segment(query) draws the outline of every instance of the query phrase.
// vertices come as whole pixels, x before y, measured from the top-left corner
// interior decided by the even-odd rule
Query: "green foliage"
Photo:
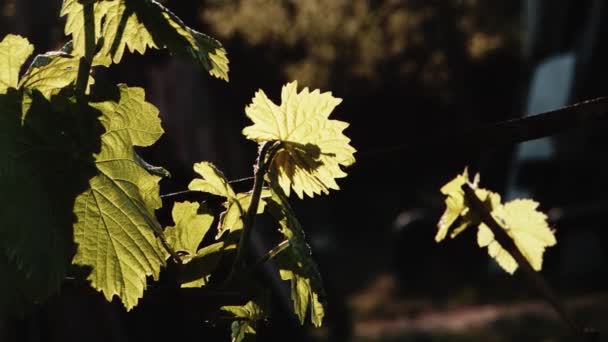
[[[217,236],[218,240],[226,231],[235,231],[243,228],[243,217],[251,202],[251,193],[240,193],[236,194],[226,178],[214,165],[208,162],[201,162],[194,165],[194,169],[202,178],[194,179],[189,185],[190,190],[203,192],[226,198],[224,203],[225,211],[220,214],[220,218]],[[265,203],[261,200],[258,206],[257,214],[262,214],[264,211]],[[269,191],[264,191],[261,198],[269,197]]]
[[[88,277],[93,287],[102,292],[109,301],[116,294],[128,310],[136,305],[146,286],[146,276],[152,276],[157,279],[165,258],[164,253],[156,239],[155,232],[159,235],[162,231],[153,211],[161,207],[158,183],[160,177],[148,173],[135,159],[133,146],[150,146],[163,134],[157,109],[145,101],[143,89],[119,86],[117,102],[112,101],[92,102],[91,106],[99,110],[103,114],[99,119],[106,131],[101,137],[101,151],[94,157],[98,173],[89,182],[89,189],[78,196],[73,208],[78,220],[74,226],[74,240],[79,246],[73,261],[76,265],[88,266],[93,269]]]
[[[244,129],[243,134],[249,139],[257,142],[272,141],[279,141],[283,143],[283,149],[277,153],[271,166],[270,174],[289,197],[291,187],[301,199],[304,193],[311,197],[315,194],[328,193],[330,189],[340,189],[334,179],[347,176],[340,167],[352,165],[355,161],[353,156],[355,149],[349,145],[350,140],[341,132],[349,125],[345,122],[327,119],[334,109],[342,100],[334,97],[329,93],[320,93],[318,89],[311,92],[306,87],[298,94],[296,81],[283,86],[281,94],[281,106],[274,105],[262,90],[257,92],[252,102],[246,109],[246,114],[255,124]]]
[[[198,246],[210,228],[214,218],[208,208],[204,207],[200,208],[199,203],[183,202],[175,202],[173,207],[172,214],[175,226],[165,228],[165,235],[168,243],[175,251],[184,255],[188,258],[194,257],[197,253]]]
[[[10,88],[17,88],[20,69],[27,59],[33,52],[34,46],[30,44],[28,40],[18,35],[7,35],[0,43],[0,93],[5,93]]]
[[[312,259],[312,254],[310,248],[306,242],[304,232],[290,206],[281,188],[274,186],[272,197],[269,203],[269,210],[279,223],[280,231],[289,242],[289,247],[276,258],[279,265],[281,279],[291,281],[291,295],[295,311],[302,325],[306,319],[306,314],[310,305],[310,319],[315,326],[321,326],[325,313],[324,302],[325,295],[320,274],[315,263]]]
[[[475,180],[470,184],[475,190],[476,196],[482,201],[486,208],[514,242],[516,246],[528,261],[534,270],[541,271],[543,255],[546,248],[555,245],[557,241],[552,231],[548,226],[546,215],[536,210],[538,206],[537,202],[527,199],[518,199],[502,204],[500,195],[477,187],[479,182],[479,175],[476,175]],[[449,229],[456,224],[450,236],[453,238],[469,226],[478,226],[477,240],[479,247],[487,247],[489,255],[506,271],[512,274],[519,266],[510,253],[506,250],[494,239],[494,235],[490,229],[471,208],[465,197],[462,187],[469,182],[467,170],[463,174],[458,176],[440,189],[445,196],[446,209],[438,224],[438,230],[435,240],[439,242],[445,239]]]
[[[236,319],[231,326],[231,334],[232,342],[239,342],[251,340],[252,335],[256,335],[256,322],[264,318],[264,311],[260,305],[253,301],[248,301],[245,305],[239,306],[223,306],[221,309],[232,314]]]
[[[188,27],[174,14],[157,2],[150,0],[121,0],[99,1],[64,0],[61,15],[66,17],[65,33],[73,37],[75,51],[77,55],[85,56],[85,29],[87,25],[94,27],[94,40],[96,45],[101,45],[95,59],[95,63],[108,66],[112,63],[119,63],[126,49],[144,54],[147,48],[167,48],[174,54],[191,58],[199,63],[212,75],[228,81],[228,61],[225,50],[218,41]],[[90,23],[86,23],[85,8],[86,4],[92,4],[94,17],[88,19]]]
[[[327,118],[341,100],[317,90],[297,92],[297,82],[284,85],[281,106],[273,105],[260,90],[245,111],[255,124],[243,130],[247,137],[266,147],[260,149],[253,191],[236,193],[221,171],[208,162],[196,163],[193,170],[201,176],[189,184],[190,191],[225,198],[218,215],[213,208],[198,202],[174,202],[172,214],[174,224],[163,229],[154,212],[162,206],[158,181],[171,175],[164,168],[150,165],[135,152],[135,148],[152,146],[164,132],[156,108],[145,100],[144,89],[125,86],[97,85],[91,75],[91,67],[119,63],[126,49],[143,53],[149,48],[167,48],[174,54],[191,57],[216,77],[228,80],[228,59],[220,43],[188,27],[175,15],[153,0],[64,0],[61,15],[66,17],[65,32],[74,39],[61,50],[38,55],[20,78],[21,68],[35,48],[24,38],[10,34],[0,42],[0,154],[5,160],[0,166],[0,269],[0,314],[23,311],[30,304],[40,302],[59,289],[69,271],[83,277],[110,302],[116,295],[127,310],[131,310],[143,295],[150,277],[157,281],[162,267],[176,265],[180,287],[198,288],[209,285],[238,288],[251,298],[244,306],[222,306],[222,310],[233,314],[232,339],[239,342],[254,335],[257,321],[266,317],[266,311],[259,301],[262,284],[253,276],[260,261],[240,262],[257,215],[262,215],[267,207],[280,228],[277,233],[284,241],[269,252],[262,262],[276,257],[281,278],[290,282],[295,314],[303,325],[308,311],[313,325],[321,326],[324,315],[324,293],[320,276],[301,227],[287,201],[291,188],[301,197],[339,189],[335,179],[346,176],[341,167],[354,164],[353,149],[343,131],[348,124]],[[232,258],[234,264],[228,276],[213,283],[223,258]],[[216,241],[207,243],[205,238],[213,229]]]
[[[98,112],[94,108],[78,105],[68,89],[54,91],[54,96],[45,97],[34,84],[25,83],[14,89],[21,82],[15,75],[27,57],[33,49],[25,39],[9,35],[1,44],[15,43],[15,47],[5,50],[19,52],[16,56],[0,55],[0,65],[7,66],[10,76],[6,78],[9,87],[0,93],[0,155],[4,156],[0,167],[0,221],[0,258],[5,259],[3,263],[4,273],[12,275],[6,277],[15,280],[16,288],[23,291],[25,299],[32,301],[42,300],[58,289],[67,271],[73,248],[72,236],[73,208],[75,196],[86,189],[87,180],[95,174],[92,154],[99,151],[101,128],[97,120]]]

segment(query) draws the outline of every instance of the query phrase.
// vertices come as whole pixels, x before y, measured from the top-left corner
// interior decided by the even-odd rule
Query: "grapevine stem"
[[[85,42],[85,57],[80,58],[76,84],[76,93],[80,99],[85,95],[87,87],[92,63],[95,53],[96,48],[95,35],[94,2],[91,1],[84,4],[83,12],[84,20]]]
[[[482,222],[486,224],[492,232],[496,240],[516,261],[519,266],[522,270],[525,278],[529,285],[539,292],[543,299],[550,304],[564,321],[576,335],[586,336],[592,338],[592,329],[581,329],[580,325],[574,320],[549,284],[539,273],[535,271],[516,245],[512,239],[500,225],[495,220],[487,208],[477,196],[473,188],[467,183],[462,186],[465,194],[465,200],[469,203],[471,208],[480,216]]]
[[[252,190],[252,195],[250,204],[243,218],[243,230],[238,245],[235,258],[229,275],[226,282],[232,281],[237,271],[241,270],[244,265],[244,259],[250,238],[261,196],[264,180],[264,176],[266,172],[281,144],[275,141],[266,141],[260,147],[256,164],[254,167],[254,182]]]

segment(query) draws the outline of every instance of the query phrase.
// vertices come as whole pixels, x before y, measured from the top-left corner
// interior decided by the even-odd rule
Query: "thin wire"
[[[232,184],[234,183],[238,183],[250,180],[252,180],[255,178],[252,176],[248,177],[246,177],[234,180],[229,181],[228,183]]]
[[[192,190],[188,189],[189,190],[185,190],[171,193],[160,195],[161,198],[170,197],[181,195],[187,193],[193,192],[196,190]],[[254,179],[254,177],[246,177],[237,179],[233,180],[227,182],[231,184],[243,182]]]
[[[180,195],[186,193],[192,192],[195,190],[182,190],[184,191],[180,191],[166,194],[160,195],[161,198],[170,197]]]

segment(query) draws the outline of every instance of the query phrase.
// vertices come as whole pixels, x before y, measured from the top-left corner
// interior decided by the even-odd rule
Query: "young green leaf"
[[[439,242],[445,239],[450,228],[458,221],[458,225],[450,232],[450,237],[454,238],[469,226],[474,226],[480,224],[480,218],[473,212],[469,208],[467,203],[465,202],[464,193],[462,186],[469,182],[468,171],[465,169],[463,173],[452,180],[443,186],[440,191],[446,196],[445,200],[446,208],[437,225],[438,231],[435,237],[435,241]],[[488,206],[488,210],[492,211],[496,207],[500,204],[500,195],[477,187],[479,180],[479,174],[476,174],[474,181],[471,183],[475,189],[476,195]]]
[[[5,93],[10,88],[17,88],[20,69],[30,55],[33,53],[34,47],[27,39],[17,35],[8,34],[0,43],[0,93]]]
[[[119,63],[126,49],[143,54],[147,48],[168,48],[171,53],[191,58],[198,62],[212,75],[228,81],[228,61],[225,50],[219,42],[212,38],[194,30],[187,26],[174,14],[157,2],[150,0],[121,0],[101,1],[87,0],[94,3],[94,16],[95,40],[96,44],[102,36],[104,41],[97,57],[97,63],[108,66],[111,62]],[[61,15],[66,17],[65,33],[73,37],[76,54],[84,56],[85,25],[83,12],[84,4],[81,0],[64,0]]]
[[[226,232],[231,232],[243,229],[244,224],[243,219],[251,203],[252,195],[249,191],[248,193],[239,193],[234,197],[227,200],[224,204],[228,209],[220,214],[220,220],[216,239],[218,239]],[[265,207],[265,198],[269,197],[270,193],[268,189],[263,189],[256,214],[263,214]]]
[[[255,301],[248,301],[244,306],[225,306],[221,307],[221,310],[231,313],[238,319],[233,322],[231,326],[231,342],[240,342],[249,340],[249,338],[256,334],[256,323],[260,320],[264,318],[264,312],[260,306]]]
[[[75,83],[78,73],[79,59],[67,53],[60,51],[55,51],[37,56],[19,82],[19,87],[31,90],[39,90],[48,100],[52,94],[58,93],[62,88]],[[93,84],[93,78],[89,77],[89,84]]]
[[[548,226],[545,215],[537,211],[538,203],[528,199],[520,199],[511,201],[503,205],[499,195],[485,189],[477,188],[477,184],[479,180],[477,175],[473,183],[475,194],[485,206],[492,216],[513,240],[516,246],[536,271],[541,270],[543,255],[546,247],[556,245],[556,240],[551,230]],[[438,230],[435,240],[439,242],[443,240],[454,223],[459,222],[458,226],[452,231],[451,236],[453,238],[469,226],[478,226],[477,239],[479,247],[487,247],[489,255],[507,272],[512,274],[518,266],[514,258],[495,241],[493,232],[481,220],[478,214],[469,207],[462,188],[469,181],[466,169],[463,174],[458,176],[440,189],[445,196],[446,209],[438,224]]]
[[[156,279],[165,260],[165,251],[159,246],[155,234],[161,234],[162,230],[154,215],[154,210],[162,206],[158,185],[159,177],[150,174],[135,161],[133,146],[150,146],[163,134],[157,109],[145,101],[143,88],[130,88],[119,85],[119,102],[105,101],[90,104],[102,113],[100,120],[106,130],[101,139],[101,151],[94,157],[98,174],[89,181],[90,188],[77,197],[74,209],[77,219],[74,229],[74,239],[78,246],[77,252],[73,260],[74,264],[92,267],[92,271],[88,277],[93,287],[102,292],[109,301],[116,294],[128,310],[134,307],[146,288],[146,276],[152,276]]]
[[[197,178],[191,181],[188,187],[191,190],[208,193],[226,198],[225,206],[227,210],[220,214],[220,221],[216,238],[218,239],[227,231],[233,231],[244,228],[242,218],[245,214],[251,202],[251,193],[242,193],[236,194],[223,173],[212,164],[208,162],[202,162],[194,164],[194,170],[203,178]],[[263,200],[261,200],[258,206],[257,214],[263,213],[265,204]],[[262,191],[262,198],[270,196],[268,190]]]
[[[227,252],[236,250],[236,245],[233,243],[229,243],[221,241],[199,249],[195,257],[190,260],[185,266],[180,278],[181,288],[199,288],[208,284],[210,280],[212,272],[216,269],[222,257]]]
[[[195,179],[189,184],[188,188],[191,190],[204,192],[223,197],[230,198],[235,198],[236,196],[234,191],[221,171],[217,169],[214,165],[208,162],[202,162],[194,164],[194,171],[201,175],[202,179]]]
[[[167,227],[165,230],[166,239],[169,245],[178,253],[185,252],[188,261],[197,254],[197,250],[199,245],[213,223],[214,217],[206,206],[200,209],[199,203],[183,202],[175,202],[173,208],[172,215],[175,226]],[[170,256],[167,252],[166,257]]]
[[[553,233],[547,224],[546,215],[536,210],[538,206],[537,202],[527,199],[516,199],[496,208],[492,213],[494,217],[505,229],[507,233],[513,240],[517,247],[535,270],[540,271],[542,267],[543,255],[546,247],[553,246],[557,242]],[[479,227],[477,238],[478,243],[480,247],[487,247],[489,255],[495,259],[499,265],[509,273],[513,274],[518,266],[516,262],[510,254],[502,248],[498,242],[494,240],[494,236],[492,232],[483,222]]]
[[[312,258],[311,250],[305,239],[304,232],[300,225],[280,188],[272,189],[272,196],[268,201],[269,211],[279,223],[281,232],[289,241],[289,246],[275,258],[279,266],[281,279],[291,281],[291,295],[295,312],[301,324],[305,322],[307,312],[310,306],[310,319],[315,327],[321,326],[325,314],[324,301],[325,294],[322,283],[321,277],[316,264]]]
[[[346,173],[342,171],[341,166],[348,166],[356,162],[353,156],[355,149],[349,145],[350,139],[343,134],[343,130],[349,125],[345,122],[327,119],[334,109],[342,100],[334,97],[329,93],[320,93],[318,89],[311,92],[306,87],[298,94],[296,81],[283,86],[281,96],[281,106],[276,106],[261,89],[256,93],[251,104],[246,107],[246,114],[255,124],[244,129],[243,134],[249,139],[259,143],[267,141],[281,141],[284,147],[278,151],[270,168],[270,173],[289,197],[291,187],[301,199],[304,193],[311,197],[315,194],[328,193],[330,189],[340,189],[334,179],[345,177]]]

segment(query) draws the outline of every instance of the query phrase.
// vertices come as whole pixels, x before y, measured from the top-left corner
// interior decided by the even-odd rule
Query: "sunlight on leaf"
[[[34,52],[34,47],[27,39],[17,35],[8,34],[0,43],[0,93],[6,93],[8,88],[17,88],[20,69],[27,59]]]
[[[194,171],[198,173],[203,179],[195,179],[189,184],[188,188],[191,190],[204,192],[223,197],[230,198],[236,197],[235,193],[222,172],[219,170],[212,164],[208,162],[202,162],[194,164]]]
[[[289,205],[286,201],[284,195],[280,193],[281,188],[273,189],[272,198],[268,200],[269,212],[273,215],[280,225],[280,231],[289,242],[289,246],[275,258],[279,266],[281,279],[291,281],[291,296],[295,312],[301,324],[305,323],[307,310],[310,310],[310,319],[315,327],[321,327],[325,314],[324,293],[321,277],[316,264],[312,258],[312,253],[309,245],[307,244],[303,230]]]
[[[221,310],[228,312],[234,315],[239,320],[235,320],[231,325],[231,342],[240,342],[249,340],[249,338],[256,334],[256,322],[264,318],[264,313],[260,305],[253,301],[248,301],[245,305],[239,306],[222,306]]]
[[[291,189],[302,199],[304,193],[312,198],[315,194],[328,193],[330,189],[339,189],[335,179],[345,177],[346,173],[340,168],[352,165],[355,161],[353,156],[355,149],[349,145],[350,139],[343,134],[343,130],[348,127],[348,123],[328,118],[332,111],[342,101],[328,92],[322,93],[318,90],[310,91],[306,87],[298,94],[297,89],[297,81],[282,86],[281,105],[277,107],[261,89],[256,93],[251,104],[246,107],[246,114],[254,124],[243,129],[243,134],[249,139],[259,143],[276,140],[283,142],[283,147],[276,155],[270,169],[271,177],[275,178],[288,197]]]
[[[475,180],[469,184],[475,189],[475,194],[498,223],[513,240],[517,247],[535,270],[541,270],[544,251],[548,247],[556,244],[556,239],[546,220],[546,215],[536,210],[538,203],[528,199],[517,199],[502,205],[500,195],[484,189],[477,188],[479,181],[479,175],[476,175]],[[450,235],[453,238],[469,226],[478,226],[477,241],[480,247],[487,247],[489,255],[506,271],[512,274],[517,269],[518,265],[514,258],[495,241],[492,231],[481,220],[477,213],[470,209],[465,197],[462,187],[469,181],[466,168],[463,173],[442,187],[441,191],[445,196],[446,209],[438,223],[438,231],[435,237],[437,243],[446,238],[449,229],[458,223]]]
[[[187,253],[186,258],[189,259],[195,256],[199,245],[213,223],[214,217],[206,206],[199,209],[200,205],[198,203],[184,202],[175,202],[172,211],[172,217],[175,225],[166,228],[165,233],[166,239],[170,246],[178,253],[183,252]],[[167,252],[166,257],[170,256]]]
[[[79,63],[79,59],[67,53],[56,51],[36,56],[32,64],[23,76],[19,83],[19,87],[39,91],[48,99],[51,95],[55,94],[61,89],[76,82]],[[89,84],[93,83],[92,77],[89,77]]]
[[[208,284],[210,280],[212,272],[215,271],[222,257],[225,256],[226,252],[232,252],[236,250],[236,244],[221,241],[199,249],[195,257],[190,260],[185,266],[184,271],[179,279],[182,288],[199,288]]]
[[[243,229],[244,224],[243,219],[251,203],[251,192],[246,193],[240,193],[225,202],[224,206],[227,206],[226,211],[222,212],[220,216],[220,223],[218,227],[218,232],[216,238],[218,239],[226,232],[231,232]],[[270,197],[270,191],[267,189],[263,189],[261,195],[256,214],[263,214],[265,207],[265,198]]]
[[[542,268],[543,255],[546,247],[554,246],[557,242],[553,233],[547,223],[547,218],[545,214],[536,210],[539,204],[537,202],[527,199],[516,199],[496,208],[492,213],[495,218],[505,229],[507,233],[513,240],[517,247],[535,270],[539,272]],[[478,243],[480,247],[487,247],[489,255],[495,259],[499,265],[509,273],[513,274],[518,266],[516,262],[510,254],[500,246],[498,242],[494,240],[494,235],[486,225],[482,223],[479,227],[477,238]]]
[[[143,88],[131,88],[119,85],[119,102],[105,101],[90,104],[102,113],[100,120],[106,131],[102,136],[101,152],[95,156],[98,175],[89,181],[90,188],[77,197],[74,209],[77,219],[74,229],[74,239],[78,246],[77,252],[73,260],[74,264],[91,267],[92,271],[88,277],[93,287],[102,292],[109,302],[116,294],[128,310],[132,309],[141,297],[146,286],[146,277],[151,276],[156,279],[165,260],[165,252],[157,242],[155,234],[163,232],[153,212],[162,206],[158,184],[160,177],[149,174],[134,158],[134,146],[151,146],[163,134],[157,108],[145,101]]]
[[[126,0],[114,0],[110,1],[94,1],[94,10],[95,44],[103,37],[103,43],[96,58],[97,64],[108,66],[111,62],[120,63],[126,49],[143,54],[149,48],[167,48],[171,53],[181,56],[191,58],[200,64],[213,76],[228,81],[228,59],[225,50],[218,41],[187,26],[174,14],[156,1]],[[60,15],[66,17],[65,33],[72,36],[74,41],[75,53],[80,56],[85,56],[85,38],[84,29],[85,25],[83,12],[84,4],[79,0],[64,0]]]

